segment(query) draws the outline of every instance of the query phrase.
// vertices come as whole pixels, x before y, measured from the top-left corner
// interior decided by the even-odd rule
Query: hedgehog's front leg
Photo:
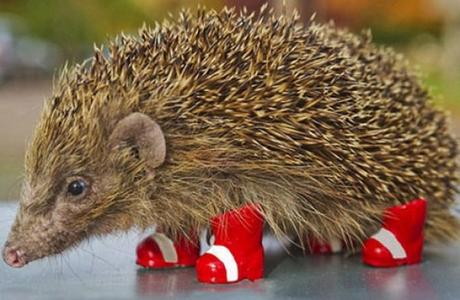
[[[263,277],[264,254],[262,245],[263,227],[263,218],[257,205],[248,205],[236,210],[230,211],[216,217],[211,220],[211,224],[212,230],[215,236],[215,244],[197,260],[196,267],[198,281],[210,283],[224,283],[237,282],[244,279],[256,280]]]
[[[423,199],[417,199],[406,204],[392,207],[387,209],[384,215],[382,227],[378,232],[367,240],[364,244],[362,253],[363,255],[363,262],[375,267],[393,267],[406,264],[414,264],[420,262],[424,242],[423,231],[426,215],[426,201]]]
[[[157,232],[146,238],[138,245],[136,253],[137,255],[136,263],[141,266],[147,268],[185,267],[194,266],[199,254],[199,243],[194,233],[191,237],[180,236],[174,241],[161,232]]]

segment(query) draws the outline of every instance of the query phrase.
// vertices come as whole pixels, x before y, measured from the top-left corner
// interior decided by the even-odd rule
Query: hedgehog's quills
[[[72,241],[56,242],[56,238],[34,239],[45,248],[37,257],[59,252],[84,237],[138,226],[143,228],[156,224],[173,234],[206,225],[210,217],[248,202],[260,203],[267,223],[276,234],[294,233],[302,237],[307,233],[325,239],[336,237],[355,244],[375,231],[385,208],[423,196],[430,202],[425,234],[429,241],[451,239],[458,235],[458,222],[449,212],[456,190],[456,143],[448,133],[444,115],[429,105],[429,96],[415,75],[408,71],[405,61],[391,50],[373,45],[369,34],[357,36],[332,25],[301,24],[297,18],[277,17],[264,9],[256,16],[225,9],[220,12],[182,13],[178,21],[141,29],[138,36],[120,36],[106,48],[97,50],[93,58],[83,65],[64,70],[56,83],[53,96],[47,103],[27,155],[26,174],[27,189],[11,239],[19,241],[39,218],[47,218]],[[154,173],[146,172],[145,163],[136,147],[121,146],[114,150],[107,147],[109,137],[117,122],[133,112],[145,113],[160,125],[166,140],[166,160]],[[93,183],[90,198],[72,202],[59,196],[70,175],[82,175]]]

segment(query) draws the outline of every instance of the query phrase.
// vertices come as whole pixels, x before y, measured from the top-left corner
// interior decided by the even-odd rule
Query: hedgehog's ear
[[[110,136],[109,141],[109,145],[111,149],[115,149],[119,146],[129,144],[127,145],[137,149],[139,156],[147,162],[147,171],[151,172],[152,171],[164,162],[166,154],[166,145],[164,135],[159,125],[147,115],[140,113],[132,113],[118,122]]]

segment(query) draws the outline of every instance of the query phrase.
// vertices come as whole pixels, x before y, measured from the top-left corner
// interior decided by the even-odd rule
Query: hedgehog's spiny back
[[[168,143],[168,162],[160,169],[154,205],[159,213],[151,220],[163,222],[174,231],[203,224],[213,215],[247,201],[260,201],[269,224],[278,232],[297,231],[300,235],[307,231],[324,236],[339,236],[345,239],[365,236],[375,225],[385,207],[421,196],[429,198],[431,211],[428,221],[428,238],[451,236],[457,232],[452,227],[454,222],[446,213],[454,198],[456,144],[447,132],[444,117],[427,104],[427,96],[415,77],[407,71],[404,62],[390,51],[374,47],[367,37],[361,38],[331,26],[312,24],[303,26],[293,19],[275,17],[264,12],[258,17],[239,15],[230,9],[219,12],[198,12],[195,17],[185,12],[177,23],[141,30],[139,38],[121,37],[111,45],[108,58],[98,52],[89,68],[76,68],[70,81],[63,80],[60,86],[72,86],[72,93],[85,95],[103,90],[108,91],[108,98],[90,104],[108,107],[104,112],[114,120],[133,111],[141,111],[155,118],[165,131]]]

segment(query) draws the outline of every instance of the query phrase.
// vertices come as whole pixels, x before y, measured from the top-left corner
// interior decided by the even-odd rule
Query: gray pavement
[[[254,282],[246,281],[229,285],[213,285],[201,284],[196,281],[193,268],[151,271],[138,269],[134,263],[134,248],[142,236],[138,233],[130,233],[122,236],[111,236],[104,239],[92,240],[60,256],[31,263],[22,269],[12,269],[0,262],[0,299],[162,299],[166,298],[181,299],[370,299],[460,299],[460,244],[447,247],[433,248],[426,249],[423,264],[393,269],[374,269],[361,264],[359,255],[348,257],[344,255],[309,256],[288,256],[279,252],[276,245],[271,244],[266,265],[267,273],[265,279]],[[16,204],[0,203],[0,243],[4,242],[16,209]]]

